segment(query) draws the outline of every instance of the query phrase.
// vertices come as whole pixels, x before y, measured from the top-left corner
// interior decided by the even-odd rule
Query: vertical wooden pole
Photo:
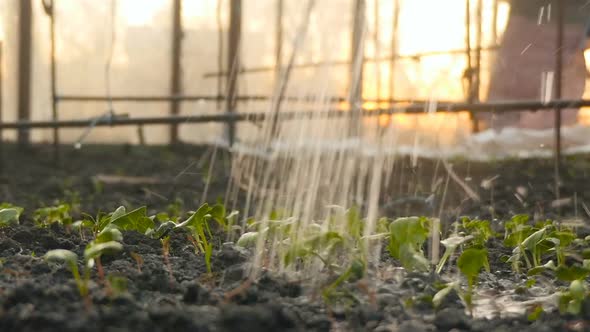
[[[219,75],[217,75],[217,97],[218,97],[216,102],[217,110],[220,112],[223,104],[223,80],[224,76],[223,74],[224,48],[224,39],[222,21],[222,0],[217,0],[216,14],[216,18],[218,38],[218,45],[217,64]]]
[[[376,72],[375,70],[376,78],[375,76],[376,82],[376,99],[378,100],[378,104],[381,100],[381,63],[379,59],[381,54],[380,45],[380,6],[379,0],[374,0],[374,46],[375,53],[374,56],[374,63],[376,67]],[[379,107],[379,105],[376,106]]]
[[[31,0],[19,0],[19,24],[18,69],[18,98],[17,102],[18,108],[17,112],[19,121],[26,121],[30,120],[30,101],[31,89],[30,84],[31,70],[32,31],[32,11]],[[29,129],[25,128],[18,129],[17,140],[18,144],[22,147],[30,144],[30,134]]]
[[[3,121],[3,44],[1,40],[0,43],[0,125]],[[2,173],[4,169],[4,147],[3,132],[0,128],[0,173]]]
[[[466,55],[467,67],[464,73],[463,79],[466,80],[467,100],[468,103],[473,103],[476,101],[475,96],[475,91],[476,85],[474,81],[475,75],[474,71],[476,70],[473,65],[472,56],[471,33],[471,28],[472,24],[471,19],[471,7],[470,0],[466,0],[465,12],[466,50],[465,49]],[[473,132],[478,132],[478,122],[473,112],[470,112],[470,119],[472,124],[472,128]]]
[[[54,122],[58,121],[58,108],[57,89],[56,66],[56,49],[55,26],[55,9],[53,0],[49,0],[48,3],[44,2],[44,8],[46,13],[49,17],[50,23],[50,77],[52,108],[52,119]],[[53,129],[54,162],[59,165],[59,144],[60,146],[59,128],[55,125]]]
[[[398,50],[398,32],[399,22],[400,4],[399,0],[394,0],[393,7],[392,31],[391,48],[391,55],[389,76],[390,82],[389,91],[390,89],[390,99],[395,101],[395,68],[396,58],[398,55],[397,48]]]
[[[483,39],[482,35],[483,17],[483,0],[477,0],[477,6],[476,10],[477,16],[476,44],[475,57],[475,67],[473,88],[471,102],[480,102],[481,78],[481,65],[482,47]],[[479,123],[473,114],[471,115],[472,121],[472,129],[475,133],[479,132]]]
[[[241,36],[242,14],[242,0],[230,0],[230,17],[228,37],[227,79],[228,89],[227,87],[226,106],[226,113],[236,113],[236,105],[237,85],[240,68],[240,48]],[[227,124],[227,134],[229,145],[231,146],[235,143],[236,129],[236,122],[230,119]]]
[[[483,15],[483,0],[477,0],[477,5],[476,9],[477,17],[476,43],[475,56],[475,74],[473,90],[473,100],[479,103],[480,99],[480,89],[481,83],[480,79],[481,73],[481,63],[482,47],[483,39],[482,35]]]
[[[473,95],[472,93],[473,87],[472,62],[471,31],[471,11],[470,0],[466,0],[465,11],[465,27],[466,37],[465,41],[466,49],[466,57],[467,67],[464,74],[464,77],[467,81],[467,88],[466,86],[467,94],[467,101],[471,104]]]
[[[276,29],[275,42],[275,85],[279,84],[281,78],[282,56],[283,32],[283,22],[284,4],[284,0],[277,0],[277,8],[275,25]]]
[[[562,96],[562,88],[563,52],[564,22],[564,7],[565,5],[564,0],[555,0],[557,12],[557,20],[556,27],[557,31],[556,50],[555,77],[555,94],[554,99],[560,100]],[[560,199],[560,190],[561,146],[561,108],[557,107],[554,111],[554,140],[554,161],[555,191],[556,199]]]
[[[366,19],[366,0],[354,0],[353,13],[352,41],[351,42],[351,63],[349,89],[349,101],[351,116],[350,128],[349,132],[351,136],[360,136],[362,127],[362,120],[361,116],[362,110],[363,72],[364,62],[364,39]]]
[[[183,29],[182,26],[182,0],[173,0],[173,18],[172,41],[171,73],[171,79],[170,92],[172,96],[177,96],[181,95],[182,91],[181,58],[182,50]],[[179,142],[178,125],[173,123],[170,127],[170,144],[178,144]],[[178,115],[180,108],[180,101],[172,99],[170,107],[170,115]]]

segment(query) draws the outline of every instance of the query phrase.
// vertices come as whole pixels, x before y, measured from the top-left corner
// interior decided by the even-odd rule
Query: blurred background
[[[333,107],[346,111],[351,89],[351,63],[354,55],[355,31],[362,37],[362,90],[363,106],[369,110],[418,101],[428,102],[457,101],[477,102],[489,100],[490,81],[499,63],[498,55],[515,7],[510,2],[495,0],[318,0],[306,19],[307,1],[283,0],[240,0],[241,30],[239,45],[239,72],[236,83],[238,96],[273,97],[281,66],[288,64],[300,26],[308,21],[301,48],[296,52],[285,96],[341,99]],[[19,39],[23,31],[23,14],[30,29],[30,120],[52,120],[50,16],[45,9],[52,5],[55,31],[55,90],[57,96],[143,96],[223,96],[227,93],[230,13],[237,0],[78,0],[30,1],[30,10],[22,6],[30,0],[0,0],[0,40],[3,48],[2,121],[16,121],[19,111],[19,57]],[[384,126],[394,125],[404,130],[435,135],[433,141],[451,146],[491,127],[489,119],[476,119],[467,112],[430,114],[426,109],[424,115],[382,115],[378,121]],[[553,60],[555,53],[534,49],[538,38],[553,41],[555,37],[544,37],[545,30],[555,32],[555,17],[551,16],[551,1],[531,1],[537,3],[529,9],[534,25],[541,27],[537,35],[521,36],[522,53],[545,52]],[[107,100],[91,102],[60,100],[58,107],[58,119],[86,119],[104,114],[111,108]],[[179,138],[182,142],[199,143],[223,139],[225,132],[223,123],[180,125]],[[168,115],[171,111],[171,102],[117,102],[112,105],[115,113],[137,117]],[[139,143],[140,138],[136,127],[103,128],[94,129],[87,138],[87,142]],[[196,98],[178,103],[180,115],[218,114],[225,111],[225,103],[208,98]],[[538,73],[513,84],[530,85],[535,92],[534,100],[545,100],[553,81],[553,69],[538,68]],[[168,125],[157,125],[144,128],[145,144],[166,144],[171,138]],[[261,99],[239,100],[236,107],[238,112],[267,112],[272,102]],[[52,129],[31,130],[31,139],[36,142],[52,141]],[[260,129],[254,124],[245,122],[238,125],[238,138],[246,138]],[[60,131],[62,142],[74,142],[85,129],[65,129]],[[575,112],[574,126],[583,127],[590,122],[586,111]],[[579,55],[584,53],[583,26],[572,28],[579,31]],[[305,109],[305,103],[284,103],[283,109]],[[180,61],[176,73],[179,83],[173,88],[175,56]],[[565,54],[564,73],[571,67],[579,72]],[[3,138],[13,140],[17,137],[15,131],[4,131]],[[180,40],[179,52],[174,52],[174,39]],[[526,124],[515,121],[513,127],[526,129]],[[519,99],[517,94],[503,99]],[[174,20],[179,11],[181,20]],[[354,25],[360,16],[361,25]]]

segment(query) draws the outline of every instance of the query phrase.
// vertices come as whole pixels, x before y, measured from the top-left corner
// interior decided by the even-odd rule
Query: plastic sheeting
[[[109,89],[111,95],[164,96],[169,95],[172,27],[172,0],[54,0],[56,8],[58,94],[107,96]],[[364,97],[412,100],[465,100],[466,94],[463,77],[466,68],[465,41],[465,0],[400,0],[398,42],[393,43],[392,26],[395,0],[367,0],[367,23],[365,33]],[[293,70],[288,85],[287,96],[317,96],[317,103],[287,102],[282,105],[285,110],[325,109],[343,105],[326,105],[322,98],[347,95],[350,69],[346,62],[350,59],[353,0],[320,0],[313,11],[304,44],[295,58],[295,64],[336,62],[338,64]],[[401,115],[379,118],[385,127],[392,124],[408,139],[399,141],[401,150],[425,152],[445,150],[447,154],[517,155],[550,150],[550,132],[506,129],[500,134],[491,130],[470,136],[470,121],[466,113],[415,116]],[[228,0],[183,0],[182,84],[185,95],[217,95],[218,80],[209,74],[227,70]],[[275,66],[276,0],[244,0],[241,51],[243,69]],[[49,21],[43,10],[41,1],[33,1],[32,120],[51,119],[49,68]],[[0,37],[5,49],[3,117],[5,121],[15,121],[16,110],[18,0],[0,0]],[[306,1],[285,0],[282,63],[286,64],[293,49],[293,41],[303,18]],[[483,0],[482,46],[485,50],[500,41],[508,12],[507,4],[500,4],[497,20],[493,19],[493,0]],[[238,89],[240,95],[272,95],[275,87],[275,70],[240,75]],[[181,140],[189,142],[220,141],[224,136],[224,125],[219,123],[180,125]],[[108,110],[108,103],[63,102],[59,108],[59,119],[83,119],[101,115]],[[87,142],[138,143],[138,135],[135,127],[96,128],[88,138]],[[169,114],[169,103],[125,103],[115,103],[115,112],[132,116],[157,116]],[[579,150],[590,143],[584,125],[564,129],[566,151]],[[181,103],[181,114],[192,115],[223,112],[223,103],[202,101]],[[168,143],[168,126],[145,126],[147,144]],[[494,52],[483,51],[481,95],[485,99]],[[246,141],[260,136],[260,125],[246,122],[238,125],[239,138]],[[239,112],[269,111],[271,102],[239,102]],[[63,129],[61,135],[64,142],[74,142],[84,129]],[[51,130],[33,130],[34,141],[51,141]],[[472,46],[476,45],[476,24],[471,28]],[[392,63],[388,58],[394,51],[403,56]],[[476,19],[476,1],[472,1],[472,20]],[[413,137],[417,133],[421,136],[419,150]],[[5,131],[4,138],[14,139],[14,132]],[[219,42],[224,46],[221,61],[219,51]],[[543,82],[529,82],[540,87]],[[451,55],[443,52],[460,50]],[[367,108],[378,106],[368,102]],[[222,79],[221,92],[226,90]],[[417,56],[425,51],[431,55]]]

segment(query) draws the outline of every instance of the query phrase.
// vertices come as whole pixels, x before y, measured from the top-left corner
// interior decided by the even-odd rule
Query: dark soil
[[[590,330],[590,304],[580,317],[560,316],[556,313],[546,313],[532,323],[524,316],[490,319],[471,319],[457,296],[450,296],[440,310],[434,310],[428,298],[436,293],[434,276],[423,274],[405,275],[392,267],[389,260],[382,261],[381,271],[393,270],[367,291],[360,283],[348,286],[359,295],[359,304],[326,306],[316,294],[310,294],[304,286],[267,273],[251,285],[246,282],[243,275],[250,253],[218,239],[213,257],[213,276],[207,275],[203,256],[197,255],[183,233],[174,233],[170,254],[171,276],[165,263],[160,242],[132,232],[124,233],[124,252],[102,260],[106,274],[124,277],[127,281],[127,292],[109,296],[96,274],[92,274],[90,307],[84,304],[68,269],[40,258],[46,251],[59,248],[73,250],[81,256],[86,243],[79,234],[69,233],[60,227],[38,228],[33,226],[30,212],[41,206],[54,204],[58,200],[76,203],[85,212],[111,211],[122,204],[131,207],[147,205],[151,212],[163,211],[177,201],[185,211],[200,205],[209,158],[204,156],[209,148],[190,146],[171,148],[156,147],[88,146],[79,151],[64,148],[58,168],[54,166],[50,147],[38,146],[25,151],[7,145],[0,185],[0,200],[25,207],[26,211],[20,225],[0,229],[0,331],[330,331],[537,331]],[[560,215],[586,217],[582,204],[590,195],[590,187],[586,186],[590,157],[578,156],[568,158],[561,180],[561,197],[576,197],[557,208],[554,199],[552,160],[509,161],[486,163],[453,162],[455,172],[481,196],[482,202],[465,201],[465,191],[451,179],[443,210],[443,221],[451,221],[460,214],[500,220],[517,213],[528,213],[538,219]],[[430,196],[433,179],[446,178],[446,171],[434,161],[420,161],[417,167],[411,167],[406,159],[397,164],[396,179],[390,197],[425,197]],[[506,252],[493,242],[490,248],[492,273],[481,276],[481,289],[498,292],[520,286],[524,280],[511,273],[509,267],[499,259]],[[219,153],[207,201],[225,194],[229,164],[226,153]],[[162,180],[157,184],[137,184],[99,185],[91,179],[98,173],[131,176],[153,177]],[[405,203],[391,207],[390,216],[401,215],[412,209],[424,214],[435,209]],[[480,187],[481,181],[499,175],[491,187]],[[525,192],[520,187],[527,188],[525,197],[516,198],[514,193]],[[436,192],[436,211],[440,209],[440,193]],[[139,267],[134,255],[139,254],[143,262]],[[524,301],[533,295],[521,295]]]

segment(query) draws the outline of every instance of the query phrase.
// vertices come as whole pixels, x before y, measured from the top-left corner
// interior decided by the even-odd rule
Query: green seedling
[[[472,220],[466,217],[463,217],[460,224],[456,223],[458,233],[457,233],[442,241],[441,242],[445,248],[445,252],[436,267],[436,273],[440,274],[446,263],[459,247],[461,247],[465,250],[471,248],[485,248],[487,242],[494,234],[490,226],[489,221],[476,219]]]
[[[175,279],[173,275],[172,266],[170,260],[170,236],[165,236],[161,238],[160,237],[160,241],[162,246],[162,252],[164,263],[168,272],[169,276],[170,283],[171,285],[174,283]]]
[[[214,207],[210,207],[206,202],[186,220],[178,224],[171,220],[163,223],[153,231],[148,233],[154,238],[163,239],[169,236],[171,232],[177,229],[188,229],[193,239],[193,243],[196,252],[204,254],[207,271],[210,275],[212,271],[211,260],[213,249],[211,241],[213,237],[209,224],[209,220],[212,218],[211,211],[217,209]]]
[[[558,266],[564,266],[566,262],[566,257],[570,254],[569,249],[572,245],[576,238],[576,234],[572,230],[564,228],[562,229],[558,229],[555,226],[547,235],[546,239],[547,243],[550,248],[547,250],[549,253],[554,252],[556,256]]]
[[[128,282],[127,278],[123,276],[109,275],[107,278],[109,284],[112,292],[110,297],[114,298],[119,297],[127,292],[128,288]]]
[[[464,217],[461,221],[461,226],[463,230],[467,235],[471,237],[469,241],[471,247],[475,247],[480,248],[485,247],[488,240],[494,236],[494,233],[491,228],[489,221],[485,220],[477,220],[479,219],[472,220],[468,218]]]
[[[19,219],[23,209],[18,207],[8,207],[4,208],[0,208],[0,228],[8,226],[12,224],[17,224],[21,221]]]
[[[112,213],[109,223],[115,226],[121,230],[132,231],[138,232],[142,234],[146,234],[155,228],[153,218],[147,216],[147,207],[144,206],[136,209],[129,212],[126,211],[125,207],[122,206]]]
[[[582,307],[584,300],[589,296],[588,288],[583,280],[576,279],[571,282],[569,287],[567,291],[561,292],[559,300],[559,309],[562,314],[567,313],[574,315],[578,315],[582,312]]]
[[[442,288],[434,295],[432,299],[432,303],[435,308],[439,308],[443,301],[452,291],[456,291],[458,293],[456,294],[461,294],[461,290],[460,283],[459,281],[455,281],[447,284]]]
[[[528,321],[533,322],[538,320],[544,312],[543,306],[541,305],[537,305],[528,313],[527,317]]]
[[[136,263],[138,273],[141,273],[142,271],[141,267],[142,268],[144,261],[142,257],[142,256],[137,253],[131,251],[130,256],[133,258]]]
[[[359,280],[363,278],[366,270],[366,265],[362,259],[353,259],[350,265],[344,272],[340,274],[336,280],[322,290],[322,296],[326,303],[332,303],[336,299],[343,296],[348,294],[342,294],[337,291],[342,284],[346,282],[350,282]]]
[[[530,234],[522,243],[520,247],[523,248],[531,254],[532,261],[529,262],[526,255],[526,252],[523,252],[524,256],[529,268],[539,266],[541,265],[541,256],[543,253],[543,248],[541,245],[545,240],[547,236],[548,228],[544,227]]]
[[[177,228],[185,227],[191,231],[193,237],[196,241],[195,246],[195,250],[204,254],[207,271],[210,275],[212,271],[211,262],[213,247],[211,242],[212,236],[208,221],[211,217],[210,213],[212,209],[209,205],[205,203],[185,221],[177,226]]]
[[[72,224],[72,218],[70,214],[71,206],[68,204],[59,204],[61,205],[47,207],[38,209],[34,211],[33,216],[33,220],[38,227],[48,227],[53,224],[58,224],[69,228]]]
[[[286,221],[270,230],[278,240],[277,242],[285,249],[282,256],[284,266],[289,266],[296,263],[309,261],[313,259],[317,259],[323,263],[325,267],[331,271],[336,270],[344,270],[339,266],[338,261],[342,261],[341,257],[356,257],[362,261],[364,266],[366,259],[360,259],[366,256],[364,250],[363,226],[363,222],[360,218],[356,208],[351,208],[343,213],[335,216],[328,223],[328,228],[323,228],[320,224],[314,223],[307,224],[295,243],[290,236],[292,227],[296,226],[298,221]],[[250,234],[245,237],[242,237],[240,242],[244,243],[250,241],[254,242],[255,235]],[[336,230],[335,224],[337,219],[345,222],[345,229]],[[300,226],[295,229],[301,229]]]
[[[67,250],[59,249],[48,251],[44,256],[47,261],[60,261],[66,263],[72,273],[78,287],[78,290],[82,298],[89,304],[89,296],[88,283],[90,279],[90,272],[96,262],[100,262],[100,256],[107,254],[113,254],[122,250],[123,248],[121,243],[122,237],[121,233],[115,228],[111,227],[102,231],[95,240],[89,243],[84,250],[83,274],[81,275],[78,268],[77,261],[78,257],[74,252]]]
[[[147,216],[147,208],[144,206],[129,212],[127,212],[125,207],[121,206],[113,212],[109,214],[105,214],[99,213],[95,218],[87,214],[84,214],[84,219],[77,221],[72,224],[73,228],[82,231],[82,229],[90,229],[94,238],[107,227],[114,227],[120,230],[132,231],[136,231],[143,234],[147,234],[155,228],[155,225],[152,218]]]
[[[247,232],[241,235],[239,239],[237,240],[236,245],[245,248],[250,248],[255,246],[257,242],[260,235],[260,232],[255,231],[257,232],[252,231],[254,232]]]
[[[528,236],[534,232],[532,225],[528,225],[529,219],[529,215],[515,215],[510,220],[505,223],[504,230],[505,228],[504,237],[504,245],[508,247],[514,247],[523,242]]]
[[[554,269],[556,278],[562,281],[571,282],[577,280],[585,280],[590,274],[590,260],[584,260],[583,265],[577,264],[570,266],[559,266]]]
[[[468,287],[467,291],[464,295],[464,301],[471,312],[473,308],[473,291],[477,282],[478,277],[482,269],[485,269],[488,273],[490,269],[487,249],[470,248],[464,251],[459,257],[457,261],[457,265],[462,274],[465,276],[468,282]]]
[[[391,256],[399,260],[403,267],[411,271],[417,270],[420,271],[427,271],[430,265],[424,254],[422,249],[425,242],[428,237],[430,230],[430,223],[429,219],[422,217],[411,217],[407,218],[400,218],[393,221],[389,226],[390,235],[388,249]]]
[[[336,232],[324,232],[311,237],[310,239],[306,240],[301,243],[297,243],[289,247],[284,257],[284,263],[286,267],[294,263],[298,260],[303,260],[314,257],[319,259],[329,269],[333,267],[332,262],[336,255],[336,250],[340,248],[344,245],[345,241],[344,237],[340,234]]]
[[[68,250],[60,249],[55,249],[47,252],[44,257],[46,261],[57,262],[61,262],[65,263],[70,270],[75,280],[79,293],[82,298],[86,300],[88,297],[88,284],[90,273],[90,269],[85,268],[83,277],[80,275],[77,263],[78,257],[74,252]]]
[[[564,266],[567,256],[571,254],[570,248],[576,239],[574,232],[566,228],[559,228],[554,222],[548,221],[526,229],[528,236],[520,243],[516,243],[514,247],[512,256],[507,261],[511,263],[515,272],[519,273],[522,260],[531,274],[537,274],[546,268],[542,261],[548,254],[554,254],[557,262],[557,266]]]
[[[436,273],[439,274],[441,273],[444,266],[451,256],[452,257],[458,247],[472,239],[472,236],[465,236],[455,235],[439,242],[445,247],[445,251],[439,262],[436,267]]]
[[[110,287],[108,282],[105,278],[105,275],[101,260],[101,256],[104,254],[111,254],[121,250],[122,246],[120,243],[123,238],[121,232],[113,225],[107,225],[101,232],[97,234],[94,240],[87,244],[84,252],[85,260],[92,261],[92,265],[96,265],[100,281],[107,287],[107,290],[110,294]]]

